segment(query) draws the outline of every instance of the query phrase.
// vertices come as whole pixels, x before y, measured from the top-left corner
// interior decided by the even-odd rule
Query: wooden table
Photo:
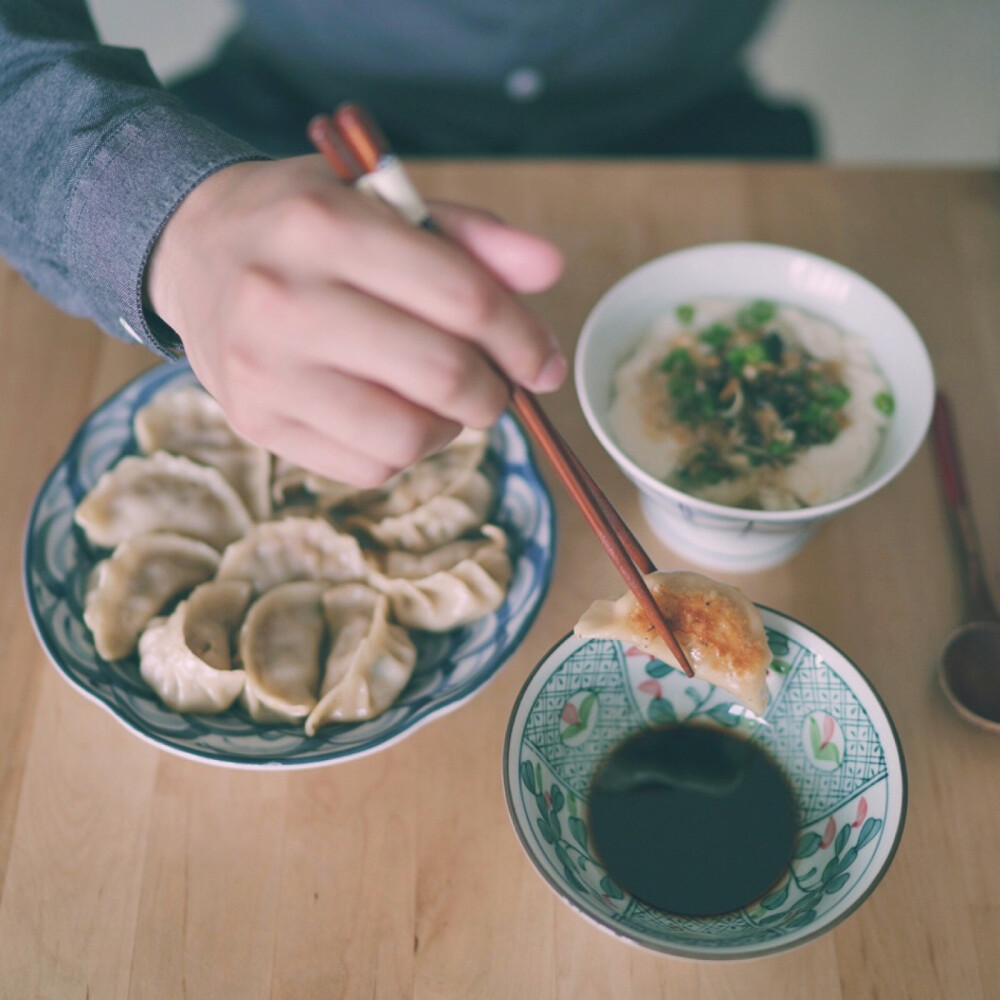
[[[886,878],[862,908],[833,932],[792,952],[750,963],[705,964],[661,957],[620,942],[582,920],[553,895],[525,858],[506,815],[499,771],[503,733],[515,694],[540,656],[594,597],[618,593],[621,582],[552,477],[560,522],[560,552],[550,596],[525,642],[493,682],[470,703],[382,753],[340,766],[289,774],[228,771],[180,759],[146,745],[70,687],[47,662],[28,621],[19,578],[22,535],[31,499],[88,410],[153,361],[141,348],[119,344],[45,303],[14,273],[0,266],[0,527],[0,996],[5,1000],[103,998],[495,998],[859,998],[974,1000],[1000,997],[1000,741],[951,715],[931,679],[938,647],[960,615],[960,591],[928,445],[886,490],[830,524],[790,563],[759,575],[732,577],[751,597],[811,623],[855,658],[885,699],[898,727],[909,767],[910,808],[900,850]],[[429,163],[413,171],[426,192],[490,206],[509,219],[547,233],[568,252],[569,273],[538,305],[571,347],[587,311],[611,282],[650,257],[700,242],[748,238],[794,245],[836,259],[873,279],[909,313],[929,345],[941,387],[951,393],[991,581],[1000,579],[1000,461],[1000,188],[995,174],[977,171],[835,169],[807,166]],[[685,565],[645,531],[632,491],[591,437],[568,386],[546,405],[664,568]]]

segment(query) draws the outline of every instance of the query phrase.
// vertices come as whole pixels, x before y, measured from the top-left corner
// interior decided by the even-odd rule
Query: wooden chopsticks
[[[656,569],[654,564],[598,485],[549,419],[533,394],[518,385],[510,385],[511,401],[515,412],[546,456],[635,597],[652,626],[664,641],[688,676],[695,676],[690,663],[647,585],[644,576]],[[409,182],[401,166],[372,118],[355,103],[341,105],[331,116],[318,115],[309,122],[307,130],[310,139],[342,181],[371,189],[412,222],[440,232],[419,195]]]

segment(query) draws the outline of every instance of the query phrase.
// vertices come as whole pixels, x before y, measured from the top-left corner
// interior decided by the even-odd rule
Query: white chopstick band
[[[401,161],[394,155],[383,156],[374,172],[365,174],[356,181],[355,187],[364,192],[376,195],[399,212],[410,223],[417,226],[425,225],[430,216],[426,205],[405,170]]]

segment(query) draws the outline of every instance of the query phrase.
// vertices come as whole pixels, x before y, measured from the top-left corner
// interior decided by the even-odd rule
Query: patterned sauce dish
[[[907,786],[903,753],[886,708],[862,673],[832,644],[802,624],[774,610],[760,608],[773,658],[768,674],[769,704],[758,718],[720,689],[684,674],[617,640],[566,637],[549,652],[526,681],[513,709],[504,746],[503,777],[510,818],[528,858],[558,895],[579,913],[621,939],[665,954],[703,960],[748,959],[780,952],[813,939],[842,922],[869,896],[889,867],[901,837],[906,812]],[[597,767],[626,737],[648,727],[688,723],[727,730],[756,743],[768,753],[791,784],[800,817],[791,861],[785,873],[759,898],[739,910],[710,917],[677,916],[648,906],[615,883],[597,854],[589,828],[588,795]]]
[[[160,748],[191,759],[227,767],[283,769],[322,766],[376,752],[406,737],[414,729],[469,700],[504,664],[532,624],[549,586],[555,539],[555,520],[551,498],[539,477],[521,429],[507,416],[491,431],[485,461],[497,488],[492,517],[510,539],[512,574],[506,598],[494,612],[448,632],[418,634],[416,667],[397,701],[375,719],[327,725],[310,737],[297,725],[254,722],[239,704],[216,715],[181,713],[169,709],[140,676],[137,654],[110,661],[99,656],[83,617],[88,580],[99,557],[74,522],[74,509],[105,471],[138,449],[133,431],[134,414],[160,393],[197,384],[186,363],[155,367],[117,392],[86,420],[38,494],[27,526],[22,581],[36,633],[58,671],[78,690],[104,708],[132,732]]]
[[[777,565],[792,557],[827,518],[858,503],[888,484],[909,463],[929,428],[934,392],[934,376],[928,352],[916,329],[898,305],[868,280],[839,264],[800,250],[762,243],[724,243],[692,247],[654,259],[622,278],[600,299],[584,323],[575,358],[575,381],[579,402],[592,431],[638,491],[642,513],[658,537],[679,554],[704,567],[717,570],[754,571]],[[770,309],[794,311],[800,334],[824,325],[835,338],[843,334],[870,359],[884,380],[884,411],[891,413],[873,455],[849,489],[832,488],[827,499],[787,509],[753,509],[699,496],[666,483],[637,460],[635,448],[619,439],[613,414],[618,374],[643,349],[640,345],[655,325],[691,322],[677,318],[704,300],[768,305]],[[813,448],[810,462],[820,479],[834,480],[832,470],[851,460],[861,422],[861,396],[856,394],[843,411],[855,413],[853,437]],[[702,326],[696,319],[690,330],[698,336]]]

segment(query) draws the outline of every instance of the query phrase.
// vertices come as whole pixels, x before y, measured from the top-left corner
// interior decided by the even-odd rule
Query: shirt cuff
[[[75,285],[88,290],[95,319],[106,331],[117,337],[129,336],[164,357],[176,358],[183,349],[176,333],[144,304],[144,274],[152,248],[168,219],[190,191],[213,172],[236,162],[268,159],[262,152],[186,111],[172,97],[140,108],[112,128],[79,174],[70,198],[65,255]]]

